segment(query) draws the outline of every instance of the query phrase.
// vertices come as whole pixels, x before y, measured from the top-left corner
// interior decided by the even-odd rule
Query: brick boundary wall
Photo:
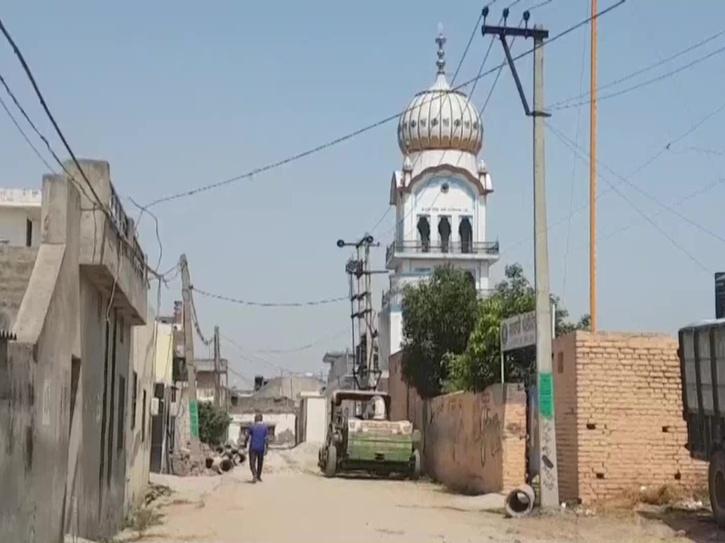
[[[675,485],[690,491],[706,485],[707,464],[691,459],[686,448],[687,430],[682,415],[681,381],[677,339],[665,335],[645,334],[576,332],[554,340],[554,363],[558,459],[561,500],[566,501],[578,499],[587,504],[614,499],[641,486]]]
[[[389,360],[389,390],[391,397],[391,418],[395,420],[410,420],[422,434],[422,447],[423,467],[430,476],[448,488],[468,494],[507,491],[523,483],[526,471],[526,394],[521,384],[492,385],[480,393],[461,392],[438,396],[429,400],[422,400],[415,390],[403,381],[401,371],[401,353],[395,353]]]

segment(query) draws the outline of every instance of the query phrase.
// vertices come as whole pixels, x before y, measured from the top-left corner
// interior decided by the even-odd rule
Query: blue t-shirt
[[[265,450],[268,431],[267,425],[261,422],[253,424],[249,429],[250,442],[249,449],[257,452],[262,452]]]

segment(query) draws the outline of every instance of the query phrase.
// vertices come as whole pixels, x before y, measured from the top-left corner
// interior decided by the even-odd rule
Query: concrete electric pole
[[[221,367],[220,354],[219,327],[215,325],[214,330],[213,346],[214,356],[214,384],[215,388],[214,397],[214,404],[217,408],[221,407],[221,376],[220,365]]]
[[[488,26],[485,21],[488,14],[488,8],[484,8],[482,34],[499,36],[526,114],[533,117],[534,212],[535,278],[536,317],[536,362],[537,368],[539,451],[540,469],[540,501],[542,508],[559,508],[559,502],[554,403],[554,390],[552,370],[551,302],[549,280],[548,243],[548,228],[546,212],[544,121],[548,114],[544,112],[544,56],[543,46],[549,32],[539,26],[527,27],[530,15],[527,10],[523,16],[526,26],[522,28],[505,26],[509,11],[504,9],[504,26]],[[517,36],[534,39],[534,90],[533,111],[530,109],[507,42],[507,36]]]
[[[184,352],[187,374],[188,415],[190,432],[189,439],[191,453],[193,457],[198,457],[200,453],[198,406],[196,384],[196,369],[194,355],[192,321],[192,308],[190,276],[188,268],[188,262],[186,256],[182,253],[179,264],[181,272],[182,286],[183,314]]]

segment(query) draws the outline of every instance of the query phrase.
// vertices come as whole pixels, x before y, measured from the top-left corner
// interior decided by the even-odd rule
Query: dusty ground
[[[148,529],[140,540],[148,543],[159,542],[229,543],[242,542],[264,543],[345,542],[369,543],[373,541],[422,543],[433,542],[554,542],[579,541],[583,542],[724,541],[707,516],[700,518],[694,516],[657,518],[656,514],[583,517],[569,513],[515,520],[507,519],[497,510],[483,510],[501,499],[494,497],[478,498],[453,495],[433,483],[349,478],[325,479],[319,475],[315,463],[316,449],[309,448],[286,451],[272,451],[268,457],[263,484],[249,484],[249,473],[245,465],[221,477],[160,478],[157,482],[173,486],[175,493],[159,505],[164,516],[162,524]],[[135,539],[136,534],[126,533],[122,540]]]

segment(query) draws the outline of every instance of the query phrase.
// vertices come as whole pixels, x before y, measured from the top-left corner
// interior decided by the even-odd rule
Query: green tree
[[[211,402],[201,402],[198,404],[199,416],[199,436],[201,441],[211,446],[223,444],[226,440],[228,427],[231,421],[231,417],[223,409],[215,407]]]
[[[524,275],[523,268],[518,264],[506,266],[504,279],[496,285],[493,292],[479,304],[476,324],[469,339],[466,350],[462,354],[446,357],[448,380],[445,384],[445,391],[462,390],[483,390],[486,386],[500,381],[500,326],[502,320],[535,309],[535,290]],[[535,347],[530,347],[507,353],[504,361],[506,380],[529,382],[533,375],[535,356]],[[552,296],[552,301],[556,303],[555,326],[556,336],[577,329],[585,329],[588,325],[588,316],[583,317],[576,325],[567,321],[568,313],[556,296]]]
[[[448,378],[448,360],[454,355],[459,355],[465,351],[469,338],[476,322],[478,301],[474,282],[467,272],[449,267],[442,267],[435,270],[430,281],[413,286],[407,286],[403,293],[403,342],[402,371],[406,382],[414,386],[422,397],[431,397],[441,393],[443,384]]]

